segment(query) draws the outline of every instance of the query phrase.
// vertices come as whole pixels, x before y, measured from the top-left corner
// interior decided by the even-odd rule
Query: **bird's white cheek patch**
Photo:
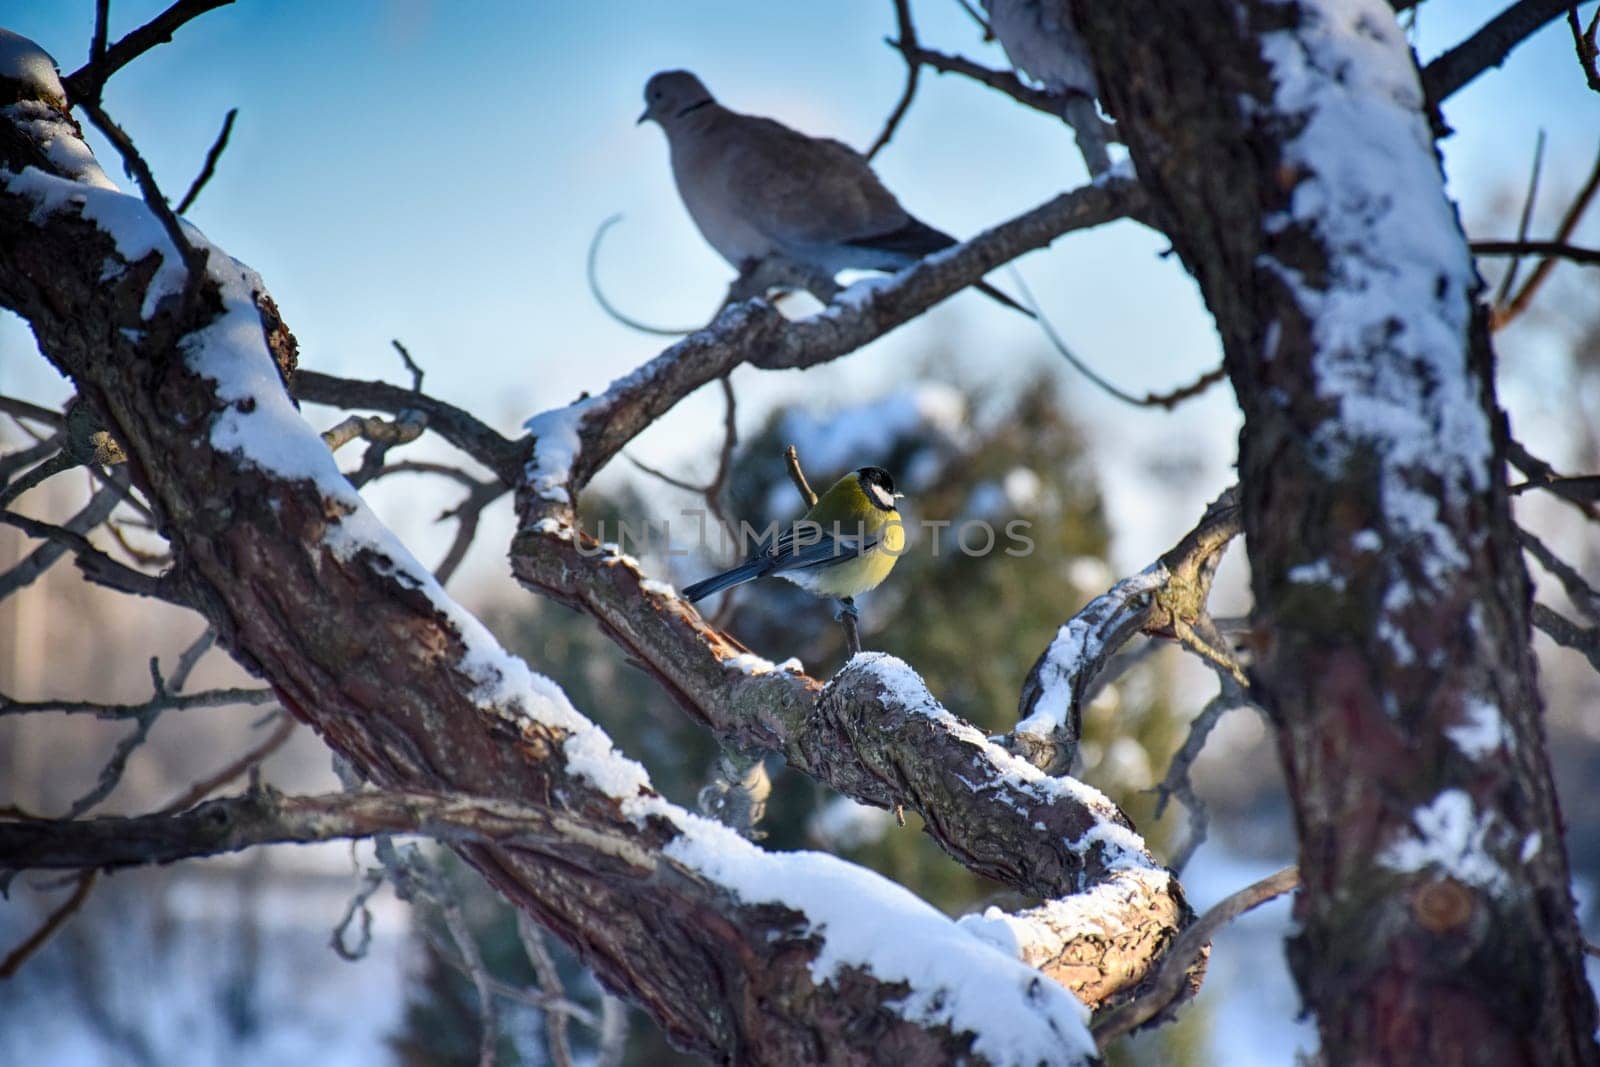
[[[877,505],[885,509],[892,509],[895,505],[894,497],[880,485],[873,483],[868,486],[870,492]]]

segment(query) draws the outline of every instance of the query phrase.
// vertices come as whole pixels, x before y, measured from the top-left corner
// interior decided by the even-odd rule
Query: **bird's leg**
[[[837,614],[844,630],[848,656],[853,657],[861,652],[861,647],[858,628],[859,612],[852,597],[843,597],[839,599],[840,610]]]
[[[764,297],[772,289],[804,289],[826,305],[842,289],[831,276],[816,268],[795,262],[780,255],[770,255],[759,260],[750,260],[740,265],[740,273],[731,284],[718,314],[730,305],[752,299]]]
[[[1078,146],[1089,170],[1091,178],[1097,178],[1111,167],[1107,147],[1107,126],[1099,116],[1094,99],[1081,93],[1069,92],[1062,108],[1062,119],[1073,129]]]

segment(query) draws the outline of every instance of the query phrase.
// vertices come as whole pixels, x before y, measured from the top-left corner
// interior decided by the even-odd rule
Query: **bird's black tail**
[[[922,257],[950,247],[958,243],[954,237],[913,218],[905,225],[895,230],[848,242],[854,246],[899,256]],[[979,280],[973,287],[995,301],[1032,319],[1036,317],[1032,311],[985,281]]]
[[[753,580],[765,574],[770,568],[770,561],[756,558],[728,571],[715,575],[686,587],[682,591],[682,595],[691,602],[696,602],[721,590]]]

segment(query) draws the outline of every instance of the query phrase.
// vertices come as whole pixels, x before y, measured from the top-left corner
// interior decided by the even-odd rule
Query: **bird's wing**
[[[797,523],[781,536],[764,554],[773,562],[769,573],[827,567],[848,561],[876,547],[880,539],[879,535],[868,535],[864,537],[837,537],[816,527]],[[813,542],[812,537],[821,537]]]
[[[795,248],[839,245],[903,228],[911,219],[891,192],[886,189],[860,154],[836,140],[811,137],[769,119],[731,113],[722,136],[721,166],[725,195],[742,215],[779,245]]]

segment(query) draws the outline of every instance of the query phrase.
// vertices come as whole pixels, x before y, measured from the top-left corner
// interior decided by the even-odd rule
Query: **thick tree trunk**
[[[1240,462],[1246,533],[1257,605],[1256,696],[1275,718],[1301,842],[1300,932],[1289,946],[1294,970],[1332,1063],[1584,1063],[1596,1060],[1594,1002],[1584,977],[1560,819],[1546,757],[1528,616],[1530,593],[1504,490],[1505,421],[1495,402],[1492,362],[1473,270],[1438,168],[1410,50],[1384,3],[1095,2],[1073,3],[1108,99],[1157,214],[1214,312],[1244,417]]]

